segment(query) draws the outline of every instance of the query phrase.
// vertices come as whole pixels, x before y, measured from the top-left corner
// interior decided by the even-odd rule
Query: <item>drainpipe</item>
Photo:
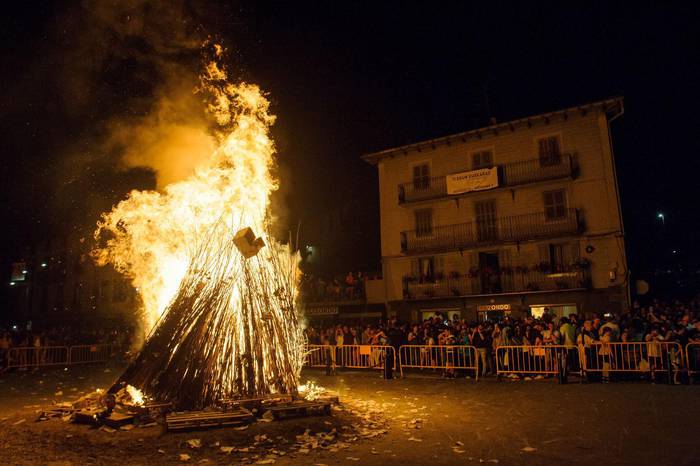
[[[625,234],[624,225],[621,207],[620,195],[616,170],[615,158],[610,125],[616,119],[624,115],[624,103],[620,101],[620,110],[607,119],[608,139],[612,161],[612,166],[618,210],[618,216],[623,240],[624,242]],[[625,247],[621,247],[625,265],[623,286],[626,288],[627,301],[627,305],[631,306],[631,296],[629,270],[627,262]]]

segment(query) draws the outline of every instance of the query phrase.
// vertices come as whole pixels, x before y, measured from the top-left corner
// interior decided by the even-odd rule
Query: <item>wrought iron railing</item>
[[[574,177],[573,154],[563,154],[557,157],[545,159],[533,159],[505,164],[498,166],[499,176],[499,187],[506,187],[556,179]],[[423,178],[415,181],[399,184],[398,189],[399,204],[437,199],[450,196],[447,192],[446,175],[429,178]]]
[[[580,232],[584,228],[576,208],[564,209],[562,217],[550,218],[543,212],[506,217],[496,217],[488,220],[432,227],[429,231],[424,230],[412,230],[401,232],[401,248],[403,253],[421,253],[464,249],[491,244],[506,242],[516,242],[535,239],[561,236]]]
[[[440,279],[426,280],[411,278],[404,278],[404,298],[409,299],[428,299],[438,297],[455,297],[475,295],[483,295],[507,293],[584,289],[590,287],[590,279],[587,269],[570,269],[553,273],[536,270],[522,271],[509,270],[511,271],[490,274],[479,272],[473,275],[467,274],[455,277],[449,276]]]

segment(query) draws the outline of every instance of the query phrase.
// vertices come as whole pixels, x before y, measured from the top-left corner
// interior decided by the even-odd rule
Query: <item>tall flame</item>
[[[222,219],[231,219],[230,225],[251,226],[255,232],[264,236],[271,193],[279,187],[271,171],[275,163],[275,147],[268,131],[276,118],[269,113],[269,102],[257,85],[247,83],[231,84],[225,67],[219,63],[224,51],[220,46],[214,45],[214,58],[205,66],[200,78],[200,91],[206,98],[207,110],[216,122],[214,133],[217,147],[208,159],[187,179],[167,185],[162,191],[133,191],[109,213],[104,213],[95,233],[95,238],[109,238],[94,254],[99,264],[112,264],[131,279],[143,302],[145,329],[151,329],[171,300],[185,274],[194,245]]]

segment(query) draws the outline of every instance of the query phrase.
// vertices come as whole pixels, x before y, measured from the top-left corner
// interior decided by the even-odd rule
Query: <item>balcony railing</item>
[[[577,209],[571,208],[563,211],[564,215],[557,218],[548,218],[544,212],[507,217],[494,218],[484,221],[471,222],[433,227],[429,232],[425,231],[413,230],[401,232],[401,248],[403,253],[420,253],[467,249],[492,244],[508,242],[517,242],[536,239],[562,236],[579,233],[583,228]]]
[[[499,187],[509,187],[536,182],[573,177],[574,169],[573,156],[569,154],[563,154],[555,158],[543,159],[539,158],[506,164],[498,166],[499,176]],[[452,196],[447,194],[446,175],[422,179],[400,184],[398,188],[398,194],[399,204],[438,199]]]
[[[586,269],[554,273],[548,273],[536,271],[501,273],[497,276],[485,276],[481,274],[474,276],[466,275],[454,278],[449,277],[438,280],[420,283],[416,281],[404,281],[404,298],[409,299],[424,299],[509,293],[585,289],[590,287],[589,273]]]

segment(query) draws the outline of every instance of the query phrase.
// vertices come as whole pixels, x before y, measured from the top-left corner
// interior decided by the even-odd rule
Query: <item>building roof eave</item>
[[[456,141],[466,142],[467,138],[480,138],[487,134],[497,134],[499,130],[507,129],[514,131],[516,127],[524,125],[531,126],[533,122],[552,119],[558,116],[567,116],[575,112],[579,112],[583,114],[592,109],[598,108],[604,111],[612,119],[622,113],[624,97],[619,96],[609,98],[559,110],[513,120],[446,136],[440,137],[383,150],[363,155],[361,158],[374,166],[381,160],[388,157],[393,157],[400,154],[406,154],[410,151],[421,151],[425,149],[434,149],[441,144],[450,144]]]

